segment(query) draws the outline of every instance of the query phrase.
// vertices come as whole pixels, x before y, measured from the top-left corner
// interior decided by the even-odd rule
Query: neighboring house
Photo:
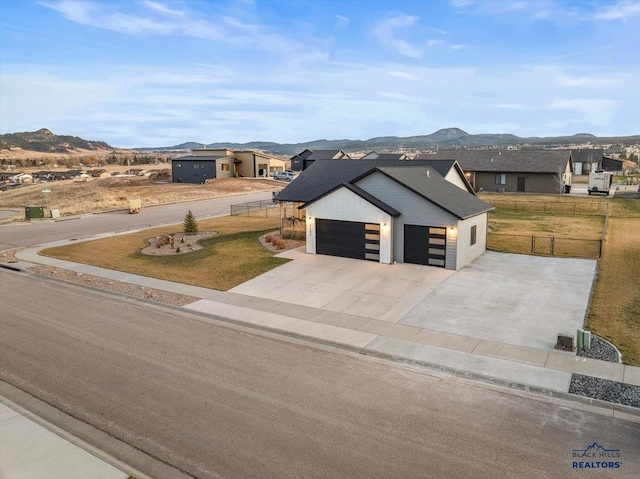
[[[406,160],[410,159],[406,154],[400,153],[378,153],[374,151],[373,150],[360,158],[362,160],[370,160],[374,159],[383,160]]]
[[[602,170],[606,171],[610,171],[614,172],[623,170],[623,160],[620,160],[607,157],[602,157]]]
[[[344,160],[351,159],[348,154],[345,153],[341,150],[311,150],[307,149],[291,158],[291,170],[296,171],[304,171],[316,161],[319,160]]]
[[[434,266],[457,270],[481,254],[486,250],[487,212],[493,208],[476,196],[456,161],[349,160],[345,161],[316,161],[307,171],[278,194],[274,200],[302,203],[300,207],[306,211],[306,252],[312,254],[322,254],[368,260],[387,264],[410,263]]]
[[[172,159],[172,170],[173,182],[196,183],[203,183],[208,179],[237,176],[244,177],[268,177],[279,171],[284,171],[286,164],[285,160],[279,159],[260,152],[245,150],[238,151],[224,148],[216,149],[201,148],[203,149],[192,149],[193,155]]]
[[[415,159],[457,160],[464,172],[467,179],[475,191],[498,192],[560,193],[570,190],[573,169],[571,152],[567,150],[444,150],[431,154],[420,154]]]
[[[603,168],[604,149],[598,149],[586,148],[584,149],[572,149],[571,152],[575,175],[587,175],[591,172],[594,172]]]

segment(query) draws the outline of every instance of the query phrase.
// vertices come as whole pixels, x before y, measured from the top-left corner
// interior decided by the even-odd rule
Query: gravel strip
[[[631,385],[609,380],[576,374],[572,374],[569,393],[624,405],[640,408],[640,386]]]
[[[28,270],[42,275],[87,285],[117,293],[176,306],[183,306],[199,300],[200,298],[164,291],[119,281],[114,281],[109,279],[48,266],[33,266]]]
[[[579,349],[577,352],[577,356],[617,363],[620,363],[619,351],[609,343],[601,338],[592,334],[591,339],[591,348],[587,350],[583,349]]]

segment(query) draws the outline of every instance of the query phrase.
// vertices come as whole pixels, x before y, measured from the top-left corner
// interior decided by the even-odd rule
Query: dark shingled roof
[[[449,160],[453,159],[457,161],[465,172],[501,172],[506,173],[510,172],[527,173],[557,173],[559,169],[563,172],[572,152],[566,150],[443,150],[433,154],[418,154],[417,159]]]
[[[377,159],[380,160],[399,160],[406,155],[399,153],[379,153]]]
[[[391,216],[395,217],[400,215],[401,213],[364,190],[353,184],[345,182],[328,191],[317,198],[301,206],[300,210],[339,189],[343,187],[346,188],[366,201],[370,203]]]
[[[450,171],[455,162],[439,160],[422,161],[418,160],[369,160],[365,161],[355,160],[318,160],[311,165],[294,180],[289,183],[281,192],[276,195],[275,199],[282,201],[309,202],[345,183],[349,183],[375,168],[379,166],[417,166],[428,167],[444,176]]]
[[[312,153],[304,158],[308,160],[326,160],[333,159],[337,154],[344,153],[340,150],[312,150]]]
[[[383,166],[376,169],[388,176],[417,194],[460,219],[465,219],[494,209],[491,205],[481,200],[474,195],[445,180],[438,174],[432,172],[427,176],[425,167],[413,167]]]
[[[604,149],[596,149],[589,148],[585,149],[571,149],[572,158],[572,162],[593,163],[601,162],[603,158],[604,154]]]

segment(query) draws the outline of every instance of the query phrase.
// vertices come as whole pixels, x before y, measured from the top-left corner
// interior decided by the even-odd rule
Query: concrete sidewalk
[[[82,479],[88,478],[101,479],[126,479],[130,475],[110,465],[81,448],[71,443],[4,404],[0,403],[0,476],[4,479],[36,479],[49,478]]]
[[[61,241],[21,251],[16,255],[22,262],[14,265],[26,268],[34,264],[43,264],[157,289],[192,296],[201,299],[184,307],[189,310],[231,319],[235,321],[327,342],[333,345],[346,347],[422,364],[441,370],[500,383],[564,393],[568,392],[572,373],[596,377],[640,386],[640,368],[579,357],[573,353],[532,348],[521,345],[504,343],[476,337],[456,334],[410,325],[393,323],[374,318],[348,314],[231,292],[218,291],[39,256],[38,251],[46,247],[59,246],[70,242]]]

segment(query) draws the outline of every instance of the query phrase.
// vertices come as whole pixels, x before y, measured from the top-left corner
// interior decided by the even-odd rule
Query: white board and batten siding
[[[393,225],[393,220],[391,216],[346,188],[342,187],[306,207],[307,223],[307,253],[315,254],[316,246],[315,219],[324,219],[356,222],[381,225],[380,238],[380,263],[391,263],[391,259],[392,244],[390,232]],[[382,227],[386,223],[387,227]]]
[[[457,265],[457,233],[458,219],[438,206],[426,200],[385,175],[376,172],[358,181],[356,185],[403,214],[395,218],[393,226],[393,260],[399,263],[404,263],[404,224],[441,227],[447,227],[446,252],[446,261],[445,268],[455,270]],[[450,227],[456,228],[452,233]]]

